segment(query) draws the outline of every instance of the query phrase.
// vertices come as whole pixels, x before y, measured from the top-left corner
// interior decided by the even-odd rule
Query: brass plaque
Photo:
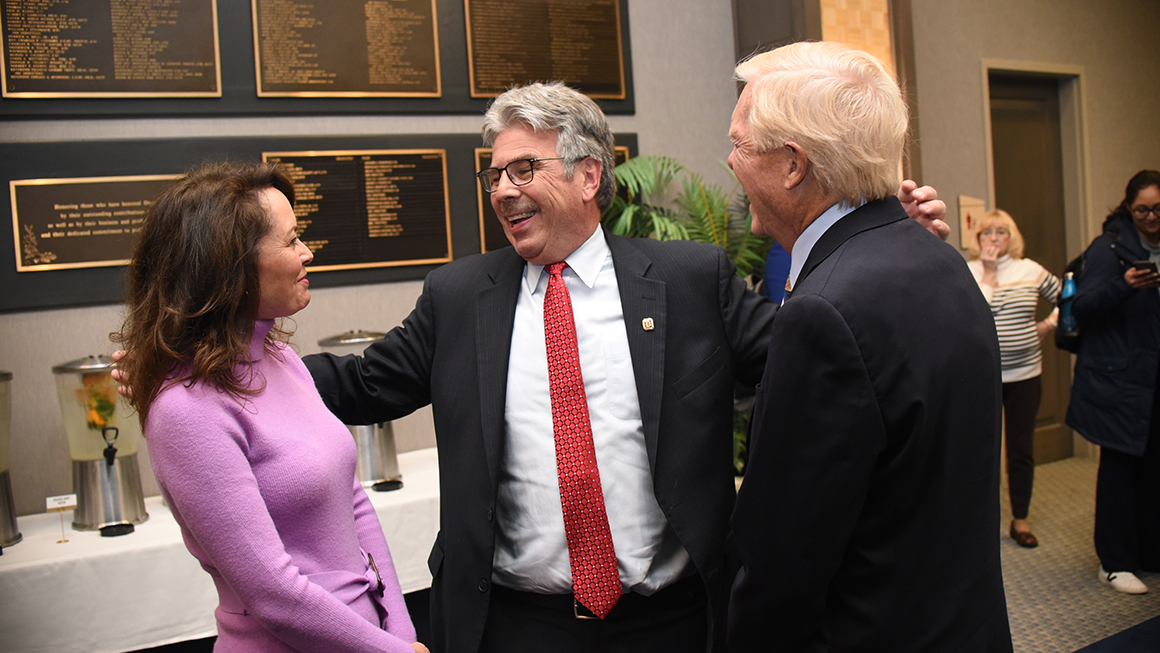
[[[286,166],[295,183],[296,197],[295,211],[301,240],[315,253],[309,270],[322,271],[441,263],[451,261],[450,211],[447,186],[446,151],[441,149],[380,150],[265,152],[262,160],[280,162]]]
[[[476,188],[479,214],[479,222],[481,251],[485,253],[510,245],[497,215],[490,201],[489,194],[483,191],[482,186],[476,181]],[[475,148],[476,173],[491,165],[491,148]],[[630,159],[628,146],[614,146],[614,165],[619,165]]]
[[[471,97],[493,97],[513,86],[537,81],[560,80],[593,98],[625,99],[624,59],[622,50],[620,0],[464,0],[466,19]]]
[[[3,37],[3,98],[56,98],[221,97],[221,79],[216,0],[0,0],[0,31]]]
[[[126,265],[131,257],[133,239],[155,197],[174,180],[183,175],[150,175],[140,176],[15,180],[10,182],[16,267],[18,272],[104,267]]]
[[[263,97],[441,97],[441,87],[436,0],[252,0],[257,95]]]

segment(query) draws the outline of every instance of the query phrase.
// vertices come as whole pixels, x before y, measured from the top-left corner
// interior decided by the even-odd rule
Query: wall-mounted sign
[[[221,79],[216,0],[0,0],[0,32],[3,38],[3,98],[48,98],[221,97]]]
[[[9,181],[16,266],[18,272],[104,267],[126,265],[131,257],[133,235],[137,232],[152,201],[169,183],[182,175],[151,175],[143,176],[18,180]]]
[[[537,81],[560,80],[594,98],[622,100],[626,97],[619,0],[465,0],[470,84],[472,97],[493,97],[516,85]]]
[[[261,97],[437,97],[441,94],[440,64],[435,0],[329,0],[325,2],[294,0],[252,0],[257,93]]]
[[[965,250],[970,247],[971,240],[977,237],[976,231],[980,220],[986,212],[986,204],[985,200],[963,195],[959,195],[959,220],[960,242],[961,249]]]
[[[301,240],[314,252],[314,260],[309,269],[320,271],[441,263],[452,260],[446,162],[446,151],[441,149],[378,150],[263,152],[263,160],[280,162],[286,166],[295,184],[296,198],[295,210]]]

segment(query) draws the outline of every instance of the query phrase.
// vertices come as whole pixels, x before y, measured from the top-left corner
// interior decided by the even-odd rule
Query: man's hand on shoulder
[[[905,180],[901,183],[897,196],[909,216],[917,221],[929,231],[945,241],[950,236],[950,227],[944,220],[946,213],[946,206],[944,202],[938,199],[937,191],[932,187],[928,186],[919,187],[913,180]]]

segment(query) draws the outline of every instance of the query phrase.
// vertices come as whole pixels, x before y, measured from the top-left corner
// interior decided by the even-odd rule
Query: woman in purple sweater
[[[152,466],[189,549],[215,581],[219,595],[216,652],[295,651],[425,653],[407,613],[389,550],[374,510],[355,475],[356,451],[348,430],[325,408],[301,359],[284,343],[288,334],[275,326],[275,320],[295,314],[311,300],[305,267],[313,256],[297,236],[293,183],[279,167],[269,164],[211,164],[194,170],[162,193],[143,222],[129,271],[128,316],[120,334],[113,335],[129,351],[120,360],[147,439]]]

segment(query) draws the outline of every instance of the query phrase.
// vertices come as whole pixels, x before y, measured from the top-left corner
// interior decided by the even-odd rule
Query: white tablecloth
[[[149,519],[129,535],[102,539],[98,533],[71,530],[72,511],[63,512],[66,543],[57,543],[61,538],[61,520],[57,513],[26,516],[17,520],[24,541],[4,549],[0,561],[0,652],[93,653],[127,651],[215,635],[216,590],[209,576],[186,550],[177,524],[158,496],[145,500]],[[428,588],[431,580],[426,562],[439,525],[437,452],[433,448],[401,454],[398,459],[405,487],[393,492],[368,492],[380,518],[405,593]]]

